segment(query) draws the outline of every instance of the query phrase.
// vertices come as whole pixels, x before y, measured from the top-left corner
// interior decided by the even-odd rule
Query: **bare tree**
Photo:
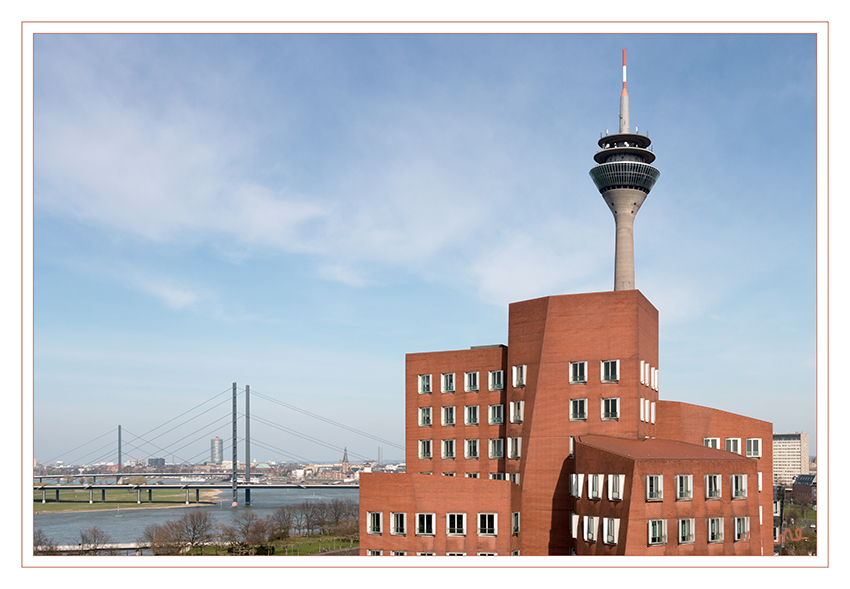
[[[183,528],[183,534],[188,543],[191,548],[201,547],[202,551],[204,546],[214,533],[215,528],[214,519],[209,512],[204,510],[195,509],[181,516],[180,523]]]
[[[170,520],[166,522],[157,528],[152,546],[152,553],[168,555],[178,554],[189,544],[183,527],[179,521]]]
[[[102,552],[107,544],[113,543],[112,537],[106,532],[97,526],[84,530],[80,531],[80,544],[82,549],[88,551],[91,555],[96,555]]]
[[[247,511],[239,515],[234,521],[241,541],[250,546],[255,546],[264,543],[267,539],[269,528],[269,524],[267,520],[259,517],[254,513]]]
[[[156,536],[161,527],[161,524],[152,524],[145,527],[138,541],[141,544],[146,544],[150,547],[152,554],[157,555],[156,546]]]
[[[42,555],[55,554],[57,546],[53,539],[47,536],[45,532],[39,528],[34,530],[33,543],[33,551],[34,555]]]
[[[289,539],[293,525],[293,511],[291,506],[282,506],[275,511],[269,518],[270,538],[275,540],[282,539]]]

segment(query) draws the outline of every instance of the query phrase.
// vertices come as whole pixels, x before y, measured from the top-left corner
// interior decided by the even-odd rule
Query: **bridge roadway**
[[[195,503],[200,502],[200,490],[229,490],[233,488],[232,483],[199,483],[155,484],[132,485],[128,484],[90,484],[68,485],[34,485],[34,491],[42,490],[42,503],[47,503],[47,491],[55,491],[55,501],[59,502],[59,490],[89,490],[89,504],[94,503],[94,490],[101,490],[101,502],[106,502],[106,491],[113,489],[137,490],[137,504],[141,504],[142,491],[147,491],[147,502],[151,504],[153,489],[185,489],[186,505],[190,504],[190,490],[195,490]],[[286,483],[237,483],[237,490],[243,490],[247,491],[267,489],[359,489],[359,484],[308,484]]]

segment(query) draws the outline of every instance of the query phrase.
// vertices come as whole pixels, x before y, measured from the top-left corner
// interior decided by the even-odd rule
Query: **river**
[[[279,506],[300,504],[304,501],[329,501],[338,499],[359,501],[359,489],[258,489],[254,488],[251,494],[251,506],[240,505],[234,508],[230,506],[232,496],[229,490],[219,496],[220,504],[186,507],[129,509],[100,511],[45,513],[34,515],[34,529],[40,529],[58,545],[79,544],[81,531],[97,526],[110,535],[115,543],[128,543],[138,541],[147,526],[178,519],[189,510],[201,509],[210,512],[218,523],[232,524],[236,517],[248,510],[260,517],[271,515]],[[245,499],[241,490],[238,496],[240,502]]]

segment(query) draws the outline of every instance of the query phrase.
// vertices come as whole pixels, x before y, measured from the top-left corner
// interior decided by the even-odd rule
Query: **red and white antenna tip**
[[[623,49],[623,84],[622,95],[627,95],[626,85],[627,81],[626,58],[626,49]]]

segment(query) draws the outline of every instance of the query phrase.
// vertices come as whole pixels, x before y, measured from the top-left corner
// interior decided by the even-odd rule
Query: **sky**
[[[339,461],[344,446],[352,459],[403,460],[404,354],[507,342],[507,304],[548,295],[607,291],[613,289],[614,220],[588,174],[601,132],[616,130],[621,86],[621,49],[627,48],[631,124],[652,139],[660,177],[634,222],[636,286],[660,310],[660,398],[713,407],[772,422],[776,433],[806,431],[816,453],[816,36],[783,34],[546,35],[39,35],[34,41],[34,393],[34,454],[41,461],[116,460],[117,428],[123,426],[124,457],[208,461],[210,437],[223,437],[228,457],[230,383],[251,387],[253,459]],[[346,426],[348,430],[309,416],[309,412]]]

